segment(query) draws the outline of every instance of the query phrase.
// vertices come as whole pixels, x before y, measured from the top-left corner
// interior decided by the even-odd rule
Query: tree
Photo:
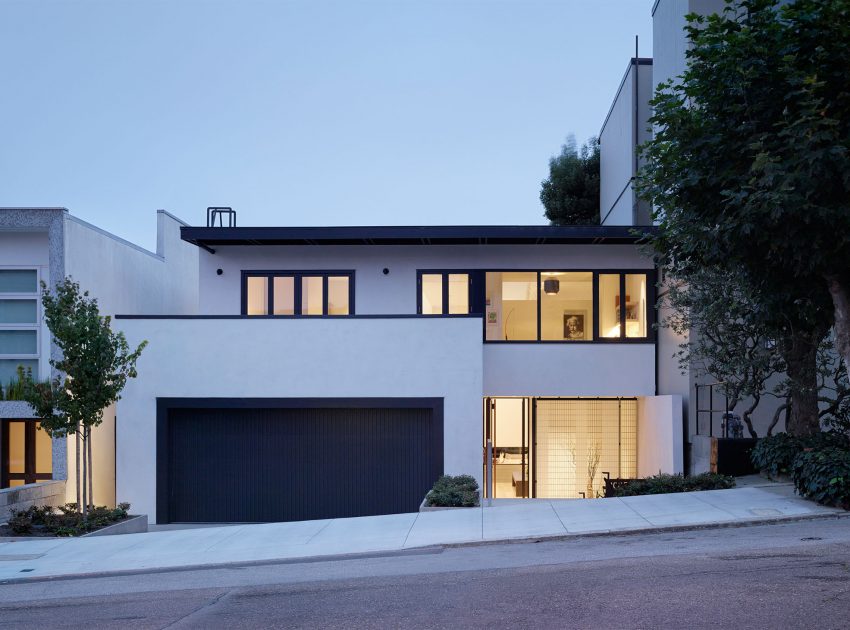
[[[846,60],[850,55],[850,0],[801,0],[779,7],[779,0],[729,0],[723,15],[688,16],[688,64],[684,75],[659,87],[653,100],[655,135],[642,149],[645,162],[638,179],[638,191],[652,203],[660,231],[651,239],[659,262],[675,280],[685,283],[705,268],[736,274],[753,300],[757,315],[774,336],[789,376],[791,410],[787,430],[803,436],[819,430],[817,352],[834,324],[836,347],[846,362],[850,359],[850,157],[850,90],[846,81]]]
[[[593,137],[578,150],[574,136],[569,136],[560,153],[549,160],[549,177],[541,182],[540,200],[545,209],[545,217],[554,225],[569,225],[598,224],[600,208],[600,151],[598,138]]]
[[[54,287],[55,294],[50,292],[44,282],[41,283],[44,315],[54,343],[63,352],[60,360],[51,359],[50,365],[60,373],[51,381],[39,383],[28,380],[24,390],[24,399],[30,404],[41,421],[41,427],[52,437],[62,437],[74,434],[77,438],[77,504],[85,516],[89,506],[93,504],[92,489],[91,429],[102,423],[104,409],[118,400],[128,378],[136,377],[136,363],[147,342],[142,342],[132,353],[122,332],[113,332],[110,327],[110,318],[100,316],[96,299],[88,298],[88,292],[81,293],[78,284],[67,278]],[[82,445],[82,471],[80,465],[81,441]]]

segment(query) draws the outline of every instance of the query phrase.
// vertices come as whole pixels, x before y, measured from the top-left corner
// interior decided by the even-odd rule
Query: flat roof
[[[634,234],[635,228],[645,233],[653,227],[609,226],[594,225],[584,226],[552,226],[544,225],[522,226],[352,226],[320,227],[181,227],[181,239],[208,250],[217,246],[250,245],[481,245],[508,244],[635,244],[643,238]]]

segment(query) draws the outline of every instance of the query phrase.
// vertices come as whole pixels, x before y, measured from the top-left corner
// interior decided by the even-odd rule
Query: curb
[[[241,567],[251,567],[345,561],[363,559],[438,554],[447,549],[512,544],[522,544],[587,539],[591,538],[631,536],[717,529],[728,529],[781,524],[815,520],[850,519],[850,511],[769,518],[729,522],[655,527],[631,530],[557,534],[540,536],[448,543],[395,550],[287,558],[188,565],[181,566],[122,570],[2,579],[0,585],[32,584],[36,583],[166,573],[184,572]]]

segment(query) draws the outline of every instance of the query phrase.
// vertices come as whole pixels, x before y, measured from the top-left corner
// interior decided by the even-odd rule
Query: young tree
[[[147,343],[143,341],[132,353],[122,332],[113,332],[110,327],[110,318],[100,316],[96,299],[88,298],[88,292],[81,292],[78,284],[67,278],[55,286],[53,294],[42,281],[42,304],[46,321],[54,342],[63,354],[60,360],[51,359],[50,364],[61,374],[45,384],[28,381],[24,391],[24,398],[33,408],[41,421],[41,427],[52,437],[77,436],[77,469],[76,473],[78,505],[86,516],[89,505],[93,505],[91,429],[101,424],[104,409],[118,400],[128,378],[136,377],[136,362]],[[80,468],[80,452],[82,442],[82,472]]]
[[[729,0],[725,14],[706,17],[690,15],[687,30],[690,43],[687,71],[676,81],[659,86],[653,101],[655,137],[642,148],[646,163],[639,177],[638,191],[654,205],[660,230],[653,240],[660,264],[678,281],[684,282],[705,268],[738,274],[767,328],[777,332],[776,341],[790,380],[791,413],[787,431],[802,436],[819,430],[817,349],[834,324],[837,350],[850,361],[850,302],[848,296],[850,262],[850,90],[846,78],[846,61],[850,56],[850,0],[801,0],[780,6],[779,0]]]
[[[560,155],[552,157],[549,162],[550,176],[541,183],[540,200],[545,209],[545,217],[554,225],[569,225],[598,224],[600,208],[600,151],[598,139],[593,137],[578,150],[574,136],[570,136],[562,147]]]

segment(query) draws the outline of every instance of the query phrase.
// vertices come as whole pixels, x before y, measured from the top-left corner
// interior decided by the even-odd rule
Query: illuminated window
[[[0,458],[0,487],[10,487],[46,481],[52,479],[52,440],[40,427],[40,422],[33,420],[2,420],[2,458]]]
[[[588,341],[593,339],[593,272],[557,272],[543,271],[541,275],[541,339],[545,341]]]
[[[419,313],[425,315],[465,315],[470,313],[470,277],[468,273],[433,272],[424,272],[419,275]]]
[[[353,272],[244,272],[243,295],[243,314],[256,315],[295,316],[295,315],[316,316],[328,315],[341,316],[353,314]],[[273,306],[270,314],[269,304]]]
[[[487,272],[485,301],[486,305],[485,320],[486,333],[485,338],[492,341],[520,341],[537,340],[537,272]]]

